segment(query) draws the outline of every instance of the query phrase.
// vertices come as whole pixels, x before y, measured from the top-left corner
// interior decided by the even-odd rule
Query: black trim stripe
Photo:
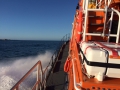
[[[107,68],[105,67],[110,68],[116,68],[120,69],[120,64],[111,63],[107,63],[95,62],[88,61],[83,53],[83,52],[80,47],[80,52],[82,53],[83,57],[83,63],[85,61],[87,65],[92,66],[103,67]]]

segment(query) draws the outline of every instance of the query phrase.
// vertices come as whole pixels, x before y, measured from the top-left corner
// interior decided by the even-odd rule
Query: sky
[[[4,39],[19,40],[59,40],[65,35],[69,33],[71,33],[72,28],[72,24],[74,17],[75,11],[78,1],[79,0],[0,0],[0,39]]]

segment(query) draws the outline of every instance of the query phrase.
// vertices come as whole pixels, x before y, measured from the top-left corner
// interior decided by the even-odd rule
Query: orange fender
[[[70,64],[71,62],[70,57],[68,57],[64,65],[64,71],[67,72],[68,72],[70,68]]]

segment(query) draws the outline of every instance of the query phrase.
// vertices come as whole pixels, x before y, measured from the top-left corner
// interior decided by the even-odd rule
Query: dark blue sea
[[[59,45],[60,42],[58,41],[43,41],[35,40],[37,41],[27,40],[0,40],[0,90],[9,90],[23,75],[39,60],[43,61],[42,62],[44,68],[48,63],[50,60],[52,55]],[[24,84],[23,86],[21,86],[23,89]],[[29,90],[29,87],[27,87],[28,90]],[[25,89],[26,90],[26,87]]]
[[[0,62],[2,61],[6,62],[10,60],[8,59],[15,58],[23,57],[34,56],[40,54],[45,53],[45,51],[51,51],[53,52],[57,47],[59,43],[59,41],[39,41],[23,40],[12,40],[2,41],[1,39],[0,44]]]

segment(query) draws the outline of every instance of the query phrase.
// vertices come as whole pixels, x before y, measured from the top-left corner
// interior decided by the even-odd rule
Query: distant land
[[[11,40],[9,39],[0,39],[1,40]]]

